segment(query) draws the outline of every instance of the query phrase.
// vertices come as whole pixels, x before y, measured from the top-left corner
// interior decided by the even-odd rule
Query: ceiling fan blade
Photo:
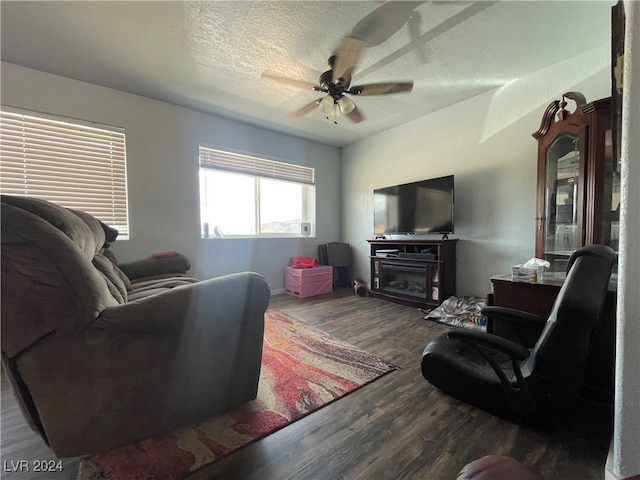
[[[263,73],[260,78],[263,79],[273,80],[278,82],[284,84],[298,88],[307,89],[307,90],[324,91],[322,87],[316,84],[309,82],[301,81],[289,78],[267,73]]]
[[[420,1],[391,1],[385,3],[366,16],[357,23],[352,32],[351,36],[365,41],[368,47],[376,46],[385,41],[402,28],[409,20],[418,6],[426,2]]]
[[[322,98],[319,98],[305,105],[299,109],[291,113],[290,116],[294,118],[298,118],[309,112],[318,106]]]
[[[364,118],[360,111],[359,111],[357,107],[353,107],[355,108],[349,113],[345,115],[349,118],[355,123],[358,123],[364,120]]]
[[[357,95],[381,95],[406,92],[410,92],[413,86],[413,82],[390,82],[388,83],[380,83],[360,85],[351,87],[346,93]]]
[[[350,84],[352,73],[355,68],[366,45],[366,41],[351,37],[345,37],[335,52],[335,59],[332,68],[332,79],[333,83],[347,86]]]

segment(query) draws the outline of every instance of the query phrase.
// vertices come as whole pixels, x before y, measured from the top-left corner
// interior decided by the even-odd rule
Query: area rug
[[[291,423],[379,378],[397,367],[377,357],[339,340],[280,311],[269,309],[265,316],[265,330],[262,366],[257,399],[234,410],[196,426],[96,455],[81,459],[78,480],[174,480],[181,479],[230,453]]]

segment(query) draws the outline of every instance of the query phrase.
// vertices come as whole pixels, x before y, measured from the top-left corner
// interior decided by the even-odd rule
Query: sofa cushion
[[[92,262],[98,271],[104,275],[109,290],[119,303],[123,303],[127,301],[128,297],[128,289],[130,285],[130,281],[118,267],[110,260],[102,254],[98,253],[94,257]]]
[[[2,195],[2,203],[11,205],[31,213],[50,224],[65,235],[90,259],[101,249],[105,242],[105,234],[98,220],[81,212],[76,212],[52,203],[39,199]]]
[[[72,332],[82,328],[93,322],[102,310],[119,303],[107,286],[104,275],[97,270],[92,263],[96,241],[90,228],[77,216],[70,212],[66,215],[61,215],[56,206],[49,207],[37,201],[32,204],[38,207],[31,209],[46,216],[47,220],[19,206],[3,202],[7,197],[3,196],[1,220],[2,224],[2,279],[12,279],[2,283],[2,351],[10,358],[47,334]]]
[[[104,231],[106,240],[104,246],[106,248],[112,244],[116,240],[118,235],[119,235],[119,231],[116,229],[107,225],[101,221],[100,222],[100,223]]]
[[[189,259],[182,255],[159,259],[151,258],[122,265],[134,275],[147,275],[133,283],[114,261],[116,257],[103,255],[109,251],[108,246],[117,236],[118,232],[87,213],[70,209],[39,199],[2,195],[2,276],[13,280],[2,285],[3,334],[2,349],[7,356],[14,356],[44,336],[54,333],[58,334],[74,332],[91,324],[105,308],[150,296],[178,286],[194,284],[199,280],[183,275],[190,267]]]
[[[133,282],[131,282],[128,292],[128,297],[129,301],[135,300],[162,292],[179,286],[192,284],[200,281],[194,278],[183,275],[167,274],[144,278]]]
[[[175,275],[176,274],[185,274],[191,267],[189,259],[185,256],[181,254],[158,258],[150,257],[130,262],[120,263],[116,262],[124,274],[132,281],[139,278],[145,278],[165,274]],[[110,252],[110,249],[105,249],[105,253]],[[111,255],[112,260],[115,260],[115,256]]]

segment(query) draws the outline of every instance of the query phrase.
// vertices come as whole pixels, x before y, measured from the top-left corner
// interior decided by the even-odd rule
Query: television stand
[[[455,293],[456,257],[456,240],[444,239],[409,239],[397,240],[377,239],[367,240],[370,245],[371,290],[370,296],[410,306],[427,309],[435,308]]]

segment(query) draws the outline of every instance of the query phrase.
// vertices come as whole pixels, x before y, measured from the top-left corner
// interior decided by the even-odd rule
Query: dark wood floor
[[[452,480],[465,463],[487,454],[500,454],[513,456],[539,472],[548,480],[602,479],[611,436],[612,414],[609,407],[579,399],[561,424],[543,427],[525,428],[500,419],[443,394],[423,379],[419,367],[422,350],[428,341],[446,330],[445,326],[422,320],[422,314],[415,309],[375,299],[358,297],[350,290],[345,289],[328,295],[302,300],[286,296],[273,297],[271,306],[396,364],[401,368],[271,435],[235,452],[191,476],[189,480],[218,479],[376,479],[405,479]],[[78,459],[64,459],[64,471],[54,474],[11,473],[11,461],[55,458],[41,441],[25,424],[3,378],[2,387],[2,479],[74,479],[78,469]]]

